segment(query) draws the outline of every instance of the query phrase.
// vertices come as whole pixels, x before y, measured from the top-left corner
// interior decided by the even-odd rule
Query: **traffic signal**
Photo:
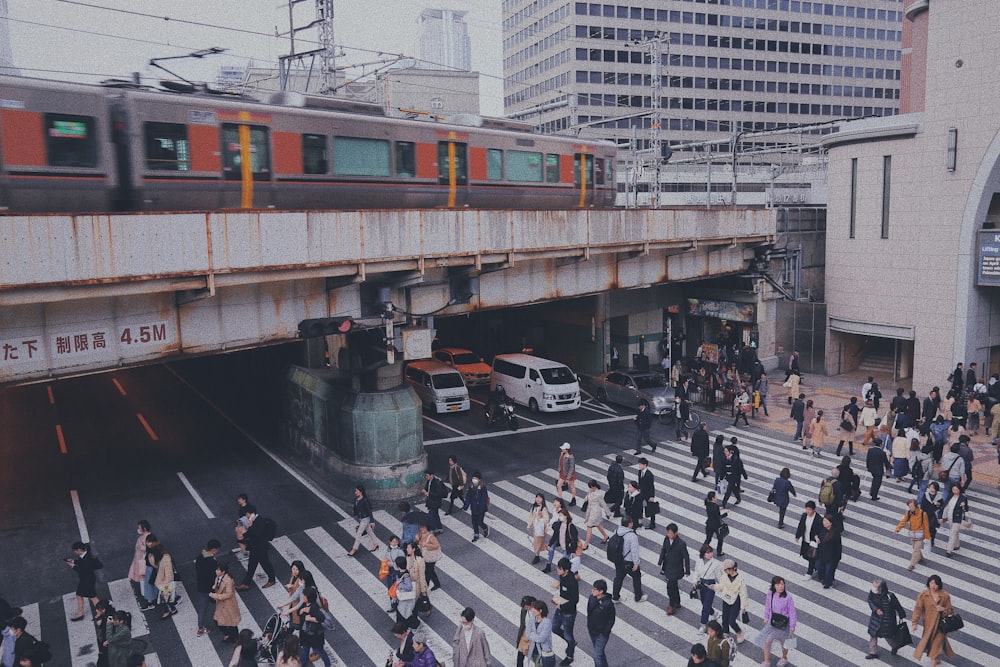
[[[345,334],[351,331],[353,324],[353,320],[349,318],[332,318],[323,318],[307,319],[300,322],[298,326],[298,330],[300,338],[309,338],[339,334]]]

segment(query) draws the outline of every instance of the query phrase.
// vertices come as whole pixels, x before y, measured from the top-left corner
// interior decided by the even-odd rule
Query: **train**
[[[252,209],[307,210],[465,207],[491,209],[542,209],[607,208],[615,205],[615,144],[532,133],[525,123],[487,118],[459,123],[388,117],[379,105],[323,97],[288,95],[265,102],[164,81],[167,88],[142,87],[122,81],[94,85],[0,75],[0,212],[8,214],[197,211]]]

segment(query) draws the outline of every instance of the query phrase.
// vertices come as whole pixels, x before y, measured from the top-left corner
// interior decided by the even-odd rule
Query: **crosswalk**
[[[816,580],[803,580],[804,567],[793,532],[804,501],[817,497],[820,483],[837,461],[832,455],[815,460],[795,444],[749,429],[724,430],[725,437],[738,436],[748,475],[743,503],[730,509],[726,555],[738,561],[750,591],[750,637],[760,628],[765,595],[773,575],[784,576],[798,612],[798,646],[788,657],[794,667],[829,667],[862,664],[867,647],[867,595],[872,577],[884,577],[909,613],[929,574],[940,574],[966,627],[949,639],[958,656],[951,665],[993,665],[1000,640],[1000,584],[992,574],[1000,541],[1000,512],[995,497],[974,491],[970,500],[974,528],[963,533],[961,550],[950,560],[944,553],[948,528],[940,530],[937,548],[925,551],[925,561],[908,573],[909,541],[893,531],[905,510],[906,486],[886,480],[877,503],[867,499],[869,479],[860,456],[855,458],[854,470],[863,474],[863,500],[850,504],[846,516],[843,557],[833,588],[824,591]],[[451,645],[463,607],[472,606],[493,650],[495,666],[513,666],[520,598],[527,593],[548,601],[556,578],[531,565],[531,541],[525,529],[528,509],[537,491],[550,498],[558,477],[556,469],[545,469],[513,479],[491,481],[490,537],[473,543],[467,515],[443,516],[446,532],[440,537],[445,557],[437,566],[443,587],[429,594],[435,611],[422,622],[438,661],[452,665]],[[667,590],[656,564],[665,524],[676,522],[694,560],[704,533],[704,496],[712,487],[710,480],[689,481],[693,463],[686,444],[665,443],[647,457],[661,505],[657,531],[639,530],[644,585],[650,601],[634,603],[627,580],[608,652],[611,665],[668,666],[685,664],[691,645],[705,639],[697,631],[699,609],[683,595],[683,608],[674,616],[666,616]],[[327,653],[335,666],[382,665],[395,643],[385,584],[376,575],[389,536],[402,530],[396,516],[380,510],[376,514],[380,548],[373,554],[362,548],[355,559],[345,555],[353,540],[354,522],[347,518],[274,539],[272,557],[279,572],[287,572],[291,561],[300,559],[314,576],[337,621],[337,630],[326,633]],[[221,643],[218,631],[198,638],[196,614],[189,591],[178,588],[184,599],[175,615],[164,621],[138,611],[126,579],[109,584],[116,603],[133,612],[133,635],[148,647],[147,665],[218,667],[228,664],[233,648]],[[71,593],[60,600],[29,605],[24,609],[31,628],[53,645],[65,646],[70,660],[52,663],[88,667],[96,664],[96,645],[90,624],[66,622],[76,603]],[[259,635],[261,626],[287,596],[282,586],[263,589],[260,574],[251,590],[239,595],[244,627]],[[777,529],[777,509],[764,499],[782,467],[790,467],[797,496],[792,501],[784,530]],[[581,593],[584,598],[591,582],[601,577],[610,583],[615,573],[597,539],[581,561]],[[575,634],[578,644],[574,666],[593,667],[584,600],[580,604]],[[596,479],[603,483],[616,451],[576,463],[580,480]],[[733,664],[737,667],[759,664],[763,651],[747,641]],[[894,657],[894,664],[918,664],[911,648]],[[556,654],[563,656],[566,642],[555,638]],[[58,614],[44,607],[58,603]],[[583,513],[574,511],[579,526]]]

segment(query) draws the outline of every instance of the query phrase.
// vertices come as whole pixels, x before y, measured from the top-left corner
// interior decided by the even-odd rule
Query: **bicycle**
[[[658,414],[659,421],[662,425],[671,426],[675,424],[676,417],[673,409],[666,409]],[[683,423],[688,430],[692,430],[699,426],[701,421],[700,416],[696,411],[690,409],[688,419]]]

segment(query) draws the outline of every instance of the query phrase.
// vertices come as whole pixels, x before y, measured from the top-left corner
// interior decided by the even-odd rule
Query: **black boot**
[[[550,573],[551,571],[551,564],[549,563],[548,562],[542,570],[543,573]]]

